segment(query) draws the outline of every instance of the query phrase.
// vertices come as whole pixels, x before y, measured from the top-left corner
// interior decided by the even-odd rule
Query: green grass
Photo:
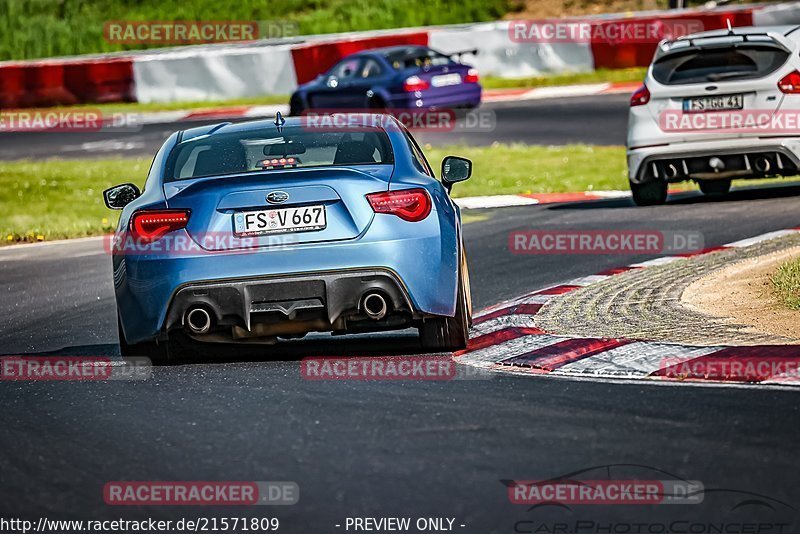
[[[97,160],[64,160],[0,162],[0,244],[8,244],[97,235],[112,231],[116,225],[118,213],[106,209],[100,195],[105,188],[124,182],[132,182],[142,187],[150,164],[150,158],[118,158]],[[447,155],[460,155],[474,160],[474,171],[471,180],[453,186],[453,196],[459,197],[506,194],[522,194],[595,190],[624,190],[628,189],[624,147],[603,147],[584,145],[571,145],[558,147],[496,144],[488,147],[451,146],[445,147],[425,147],[425,151],[438,176],[442,159]],[[481,213],[472,213],[464,222],[475,222],[486,219]],[[752,181],[740,180],[733,185],[757,185]],[[690,184],[679,184],[677,188],[692,188]],[[777,180],[785,184],[787,179]]]
[[[146,48],[140,45],[134,46],[107,43],[102,34],[105,21],[159,21],[182,20],[287,22],[295,24],[299,34],[313,34],[498,20],[516,6],[516,0],[383,0],[379,2],[367,0],[239,0],[232,2],[216,0],[107,0],[90,2],[85,0],[0,0],[0,59],[23,59]]]
[[[129,182],[143,185],[150,162],[148,158],[133,159],[24,161],[0,163],[0,238],[3,244],[97,235],[112,231],[116,224],[118,214],[105,208],[101,196],[103,190],[118,183]],[[626,187],[624,151],[622,147],[600,147],[580,146],[552,147],[513,145],[499,145],[490,147],[449,147],[426,150],[432,163],[438,170],[442,158],[449,154],[461,154],[475,161],[474,175],[468,182],[454,186],[453,193],[458,196],[564,191],[595,189],[618,189]]]
[[[36,241],[96,235],[112,231],[117,221],[117,214],[105,208],[101,195],[103,190],[113,185],[128,181],[143,185],[151,160],[143,159],[117,159],[77,161],[54,160],[39,162],[4,162],[0,164],[0,232],[3,245],[21,241]]]
[[[589,72],[579,72],[523,78],[516,78],[512,79],[491,77],[484,77],[481,82],[484,88],[489,89],[514,88],[532,88],[565,85],[585,84],[611,82],[640,82],[644,79],[647,69],[643,67],[620,69],[600,69]]]
[[[773,292],[776,297],[785,307],[795,310],[800,310],[800,258],[796,258],[780,265],[776,272],[771,276],[771,280]]]
[[[474,166],[473,177],[463,183],[454,186],[452,194],[456,197],[523,193],[564,192],[590,190],[611,190],[628,189],[624,147],[603,147],[584,145],[573,145],[553,147],[541,146],[495,144],[487,147],[452,146],[448,147],[425,147],[425,152],[438,175],[442,159],[447,155],[460,155],[472,159]]]

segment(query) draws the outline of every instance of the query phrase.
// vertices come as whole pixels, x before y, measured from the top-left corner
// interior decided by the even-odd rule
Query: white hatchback
[[[669,183],[694,179],[705,194],[727,194],[733,179],[761,178],[800,175],[800,26],[736,28],[699,33],[660,43],[643,84],[631,97],[627,142],[628,175],[634,201],[639,205],[663,204],[666,200]]]

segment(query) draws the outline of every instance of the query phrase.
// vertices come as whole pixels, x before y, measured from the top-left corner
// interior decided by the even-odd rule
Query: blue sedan
[[[473,108],[480,105],[482,91],[477,70],[429,48],[421,46],[400,46],[364,51],[348,56],[314,80],[300,86],[290,99],[290,115],[299,115],[309,109],[415,109],[446,108]]]
[[[388,115],[364,115],[316,127],[293,118],[199,127],[172,134],[157,153],[142,193],[133,183],[117,186],[103,192],[107,207],[123,210],[113,243],[113,269],[122,355],[147,355],[155,361],[166,361],[203,342],[244,343],[274,343],[280,338],[297,338],[311,332],[353,333],[417,327],[423,347],[432,350],[464,349],[472,316],[469,283],[459,210],[449,195],[452,185],[471,176],[472,162],[452,155],[444,160],[438,180],[416,141],[401,123]]]

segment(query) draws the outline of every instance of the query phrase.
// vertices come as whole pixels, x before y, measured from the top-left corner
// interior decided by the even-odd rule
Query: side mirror
[[[442,180],[449,192],[453,184],[467,180],[472,175],[472,162],[468,159],[455,156],[448,156],[443,159],[441,172]]]
[[[327,80],[327,81],[326,85],[331,88],[335,88],[339,85],[339,81],[337,77],[335,76],[329,76]]]
[[[128,204],[140,196],[141,192],[137,186],[131,183],[127,183],[125,184],[118,185],[104,191],[103,194],[104,202],[109,209],[117,210],[121,210]]]

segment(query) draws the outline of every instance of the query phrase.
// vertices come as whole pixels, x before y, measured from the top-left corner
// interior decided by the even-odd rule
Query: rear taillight
[[[470,69],[469,69],[465,77],[464,78],[464,82],[467,83],[477,83],[479,80],[479,74],[477,70],[477,69],[472,68]]]
[[[646,85],[642,84],[632,95],[630,101],[630,106],[633,107],[647,104],[650,100],[651,95]]]
[[[782,78],[778,83],[778,87],[781,92],[788,94],[800,94],[800,72],[796,71],[793,71]]]
[[[374,212],[379,213],[392,214],[397,216],[406,221],[415,222],[425,219],[431,213],[431,198],[425,189],[410,189],[406,190],[392,191],[368,194],[366,196]]]
[[[168,233],[180,229],[185,228],[188,222],[190,213],[188,210],[147,210],[135,212],[132,217],[130,226],[132,237],[139,242],[144,243],[149,243],[159,239]]]
[[[404,85],[404,91],[409,92],[421,91],[426,90],[430,87],[430,84],[426,81],[417,76],[411,76],[405,80]]]

